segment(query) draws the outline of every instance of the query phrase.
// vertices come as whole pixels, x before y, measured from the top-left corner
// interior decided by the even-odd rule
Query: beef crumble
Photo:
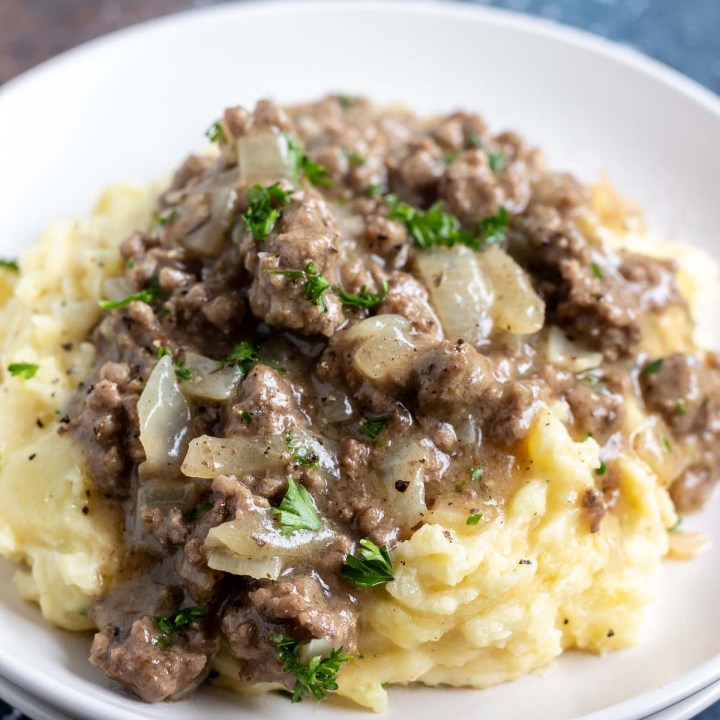
[[[297,679],[280,658],[281,643],[322,643],[321,655],[356,652],[357,618],[368,587],[348,579],[348,557],[375,543],[378,554],[411,534],[437,500],[452,494],[474,514],[488,501],[497,513],[512,490],[514,451],[541,404],[564,403],[569,428],[578,441],[591,434],[602,447],[623,427],[625,398],[632,397],[662,421],[687,461],[672,486],[672,496],[681,511],[701,505],[720,475],[720,375],[717,359],[699,354],[649,358],[642,343],[648,317],[685,303],[676,288],[674,265],[606,248],[585,234],[578,218],[589,211],[586,189],[570,175],[546,171],[542,156],[513,133],[491,134],[479,116],[461,112],[425,121],[403,110],[379,111],[362,98],[330,98],[284,110],[264,100],[253,111],[229,108],[210,134],[220,143],[218,155],[187,159],[159,199],[154,228],[133,234],[121,246],[129,299],[104,304],[108,312],[91,335],[99,358],[91,378],[80,388],[66,427],[81,445],[95,489],[123,506],[125,515],[123,571],[91,611],[98,628],[90,661],[147,701],[179,698],[204,681],[221,646],[237,660],[244,683],[271,682],[297,692]],[[617,488],[600,477],[578,502],[592,532],[598,532]],[[447,305],[447,272],[463,244],[477,253],[459,261],[469,273],[461,290],[474,304]],[[534,326],[518,323],[517,307],[500,323],[502,304],[520,293],[541,314]],[[491,244],[498,247],[506,285],[482,258]],[[306,506],[295,529],[283,517],[292,498]],[[558,334],[574,351],[562,363],[549,347]],[[430,274],[418,258],[431,246],[439,269]]]

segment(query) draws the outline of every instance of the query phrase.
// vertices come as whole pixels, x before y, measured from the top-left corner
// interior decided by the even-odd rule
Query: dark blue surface
[[[569,24],[629,45],[673,67],[720,94],[720,0],[466,0],[477,4],[508,8]],[[0,701],[0,720],[21,720],[21,716]],[[696,720],[720,720],[720,702],[700,715]]]

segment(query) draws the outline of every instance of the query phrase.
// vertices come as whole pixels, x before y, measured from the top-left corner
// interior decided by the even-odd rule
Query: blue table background
[[[579,27],[629,45],[670,65],[720,94],[720,0],[464,0],[474,4],[494,6],[531,14]],[[52,9],[56,23],[54,28],[39,28],[45,31],[46,48],[58,52],[82,39],[155,15],[187,7],[216,4],[225,0],[156,0],[152,2],[104,0],[89,3],[85,0],[21,0],[5,1],[0,11],[4,28],[26,59],[32,62],[43,58],[40,53],[33,54],[38,38],[37,28],[27,23],[24,18],[34,10],[35,20],[42,21],[38,8]],[[22,720],[23,716],[0,701],[0,720]],[[720,720],[720,702],[700,715],[696,720]],[[23,58],[8,57],[8,76],[23,66]],[[24,13],[22,26],[11,27],[16,13]],[[100,10],[100,15],[93,13],[87,25],[83,25],[84,12]],[[32,31],[32,39],[23,45],[23,26],[26,32]],[[74,33],[73,23],[79,25]],[[0,26],[0,39],[4,30]]]

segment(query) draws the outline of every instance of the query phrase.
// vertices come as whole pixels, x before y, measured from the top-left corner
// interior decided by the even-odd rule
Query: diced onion
[[[494,298],[490,312],[495,324],[498,328],[514,334],[534,334],[544,327],[545,305],[533,288],[529,278],[516,261],[501,249],[493,245],[477,255],[482,271],[489,281],[493,290]]]
[[[363,320],[345,331],[342,342],[355,344],[351,352],[353,367],[374,384],[402,386],[406,384],[412,371],[418,348],[418,337],[412,337],[412,327],[409,321],[399,315],[385,314]]]
[[[164,480],[150,480],[139,484],[137,495],[137,508],[145,506],[152,507],[188,507],[193,505],[196,499],[197,491],[197,486],[195,482],[173,479],[172,481]]]
[[[224,366],[220,363],[204,356],[193,353],[187,353],[185,357],[185,367],[191,372],[191,378],[182,382],[181,387],[184,393],[189,396],[218,401],[228,400],[242,377],[241,371],[235,366]]]
[[[579,373],[598,368],[603,362],[603,353],[593,352],[572,341],[557,327],[552,326],[548,330],[546,350],[547,361],[551,364],[574,373]]]
[[[199,254],[213,256],[219,253],[222,248],[225,236],[231,226],[238,200],[237,190],[235,186],[236,180],[234,172],[227,172],[215,176],[198,187],[198,192],[209,193],[212,199],[211,214],[209,220],[196,229],[186,234],[183,239],[183,244],[189,249]]]
[[[314,638],[300,647],[299,656],[301,662],[307,664],[315,657],[326,658],[335,648],[333,642],[328,638]]]
[[[212,569],[240,576],[245,576],[260,579],[278,580],[282,569],[281,559],[277,557],[255,558],[240,557],[221,550],[213,550],[208,553],[208,566]]]
[[[188,446],[188,436],[191,417],[189,406],[178,386],[173,362],[170,356],[165,356],[159,360],[152,372],[140,397],[137,406],[140,424],[140,441],[145,451],[146,461],[141,467],[142,475],[157,475],[171,477],[177,473]]]
[[[484,277],[477,259],[478,255],[466,247],[459,246],[451,248],[433,248],[417,253],[415,263],[417,271],[429,292],[431,301],[441,322],[446,338],[452,341],[463,340],[474,345],[481,344],[489,335],[492,329],[492,321],[490,310],[493,303],[493,294],[490,286]]]
[[[258,183],[265,185],[273,183],[289,176],[289,151],[287,139],[283,134],[269,132],[260,132],[241,136],[236,142],[240,183],[248,186]]]
[[[219,474],[238,475],[259,473],[281,465],[284,459],[283,454],[286,449],[284,438],[270,435],[262,440],[256,438],[240,437],[218,438],[205,435],[192,440],[181,468],[183,474],[190,477],[211,479]]]
[[[313,385],[317,394],[318,405],[325,420],[330,423],[337,423],[345,421],[351,418],[353,414],[353,408],[347,395],[343,392],[331,385],[320,381],[313,376]]]

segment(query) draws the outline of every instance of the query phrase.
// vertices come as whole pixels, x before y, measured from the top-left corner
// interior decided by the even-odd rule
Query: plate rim
[[[304,0],[247,0],[193,8],[129,26],[88,41],[41,62],[0,86],[0,109],[13,94],[25,92],[42,75],[67,72],[74,63],[81,63],[98,51],[124,43],[128,39],[191,22],[199,15],[248,15],[287,11],[301,13],[343,9],[373,13],[398,10],[425,15],[447,16],[509,27],[592,53],[609,61],[630,66],[649,79],[685,96],[720,121],[720,96],[671,67],[634,49],[574,27],[546,18],[531,16],[518,11],[472,4],[457,0]],[[576,720],[641,720],[681,702],[708,688],[720,679],[720,651],[716,656],[670,682],[623,701],[578,718]],[[72,714],[80,711],[78,701],[102,702],[107,720],[132,720],[132,715],[123,707],[106,703],[107,699],[84,695],[54,678],[41,676],[30,665],[23,665],[24,675],[13,668],[12,657],[0,647],[0,677],[42,701],[49,702],[61,712]]]

